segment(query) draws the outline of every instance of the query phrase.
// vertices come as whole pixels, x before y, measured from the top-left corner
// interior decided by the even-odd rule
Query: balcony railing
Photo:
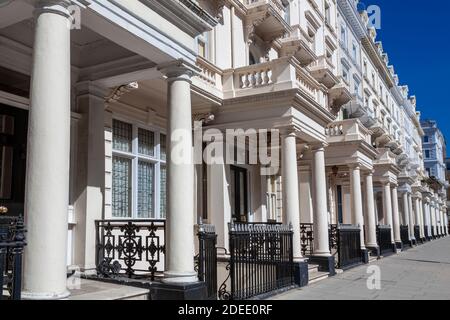
[[[220,90],[222,89],[222,70],[221,70],[205,59],[201,57],[198,57],[196,63],[197,67],[201,69],[200,73],[198,77],[201,81],[208,85],[210,85]]]
[[[371,144],[371,132],[363,126],[361,122],[357,119],[347,119],[349,120],[337,121],[332,123],[328,125],[326,129],[326,133],[328,137],[328,142],[331,143],[343,142],[352,141],[364,141],[369,144]]]
[[[244,3],[247,8],[251,8],[263,5],[269,5],[273,7],[277,12],[279,15],[284,16],[285,7],[281,1],[282,0],[244,0]]]
[[[320,85],[305,69],[300,66],[295,58],[289,57],[284,57],[272,61],[224,71],[224,98],[239,97],[267,93],[292,89],[299,89],[312,100],[318,104],[325,107],[326,103],[323,92],[320,89]]]

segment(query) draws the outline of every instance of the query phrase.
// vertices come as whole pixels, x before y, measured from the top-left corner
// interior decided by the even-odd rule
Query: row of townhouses
[[[236,283],[253,281],[249,275],[236,280],[237,272],[228,273],[231,261],[244,264],[255,258],[263,265],[289,245],[264,237],[259,248],[264,258],[253,252],[251,239],[237,251],[235,235],[271,231],[291,235],[289,260],[295,265],[291,275],[296,285],[305,285],[319,275],[334,275],[335,269],[369,261],[448,234],[445,141],[435,121],[421,121],[417,102],[395,72],[367,12],[354,0],[46,0],[3,1],[0,8],[0,203],[3,213],[12,217],[24,216],[26,241],[23,257],[22,299],[59,299],[68,297],[67,272],[76,268],[86,277],[150,276],[153,298],[166,298],[175,293],[178,298],[203,297],[206,271],[203,264],[204,242],[198,242],[196,233],[217,235],[214,256],[208,258],[218,266],[212,278],[221,298],[251,297],[248,283],[241,293]],[[249,267],[250,273],[260,274],[256,264]]]

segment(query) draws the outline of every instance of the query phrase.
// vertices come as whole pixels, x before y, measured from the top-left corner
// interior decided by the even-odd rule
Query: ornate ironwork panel
[[[313,254],[314,250],[314,235],[313,224],[311,223],[304,223],[300,224],[300,233],[301,247],[302,255],[305,256],[310,256]]]
[[[165,235],[165,220],[96,220],[97,236],[97,254],[96,258],[98,275],[104,277],[112,277],[124,275],[130,278],[137,277],[148,277],[154,281],[156,273],[164,271]]]
[[[293,242],[293,235],[292,228],[288,226],[277,224],[233,224],[229,224],[230,248],[229,281],[230,285],[229,292],[226,287],[227,279],[222,285],[219,290],[219,298],[224,299],[237,300],[241,300],[268,293],[281,288],[294,285]]]
[[[8,217],[4,216],[0,218],[0,283],[2,291],[0,293],[0,300],[4,299],[13,300],[21,300],[22,265],[22,259],[24,246],[26,246],[26,242],[25,235],[26,231],[24,226],[22,217]],[[8,296],[3,296],[4,291],[8,292]]]

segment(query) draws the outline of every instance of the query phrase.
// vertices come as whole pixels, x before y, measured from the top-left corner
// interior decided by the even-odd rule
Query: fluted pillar
[[[375,207],[374,200],[373,177],[373,172],[371,171],[366,175],[365,180],[366,204],[366,235],[367,237],[366,242],[366,246],[372,250],[378,251],[378,248],[376,230],[376,224]]]
[[[393,228],[392,207],[391,187],[389,182],[385,182],[384,184],[383,182],[383,206],[385,221],[386,224],[390,226],[391,230],[391,243],[395,245],[394,233]]]
[[[285,211],[285,215],[287,220],[286,223],[292,224],[294,236],[293,247],[293,254],[294,260],[299,260],[302,256],[301,252],[300,229],[300,218],[298,182],[297,159],[296,140],[296,136],[294,132],[282,136],[282,180],[283,186],[282,190],[283,194],[283,207]]]
[[[393,224],[393,228],[394,240],[396,244],[397,248],[401,249],[402,247],[401,235],[400,230],[400,221],[398,205],[398,195],[397,186],[393,185],[391,189],[392,193],[392,206]]]
[[[361,249],[365,249],[364,227],[363,206],[362,202],[361,183],[360,169],[359,165],[349,165],[350,173],[350,181],[352,205],[353,220],[355,224],[359,226],[360,230],[360,241]]]
[[[25,201],[25,218],[28,231],[24,259],[23,288],[22,298],[27,299],[58,299],[67,297],[69,293],[66,287],[67,265],[67,250],[69,187],[70,139],[70,102],[71,82],[69,13],[67,9],[70,1],[40,1],[35,11],[33,64],[32,65],[31,92],[29,120]]]

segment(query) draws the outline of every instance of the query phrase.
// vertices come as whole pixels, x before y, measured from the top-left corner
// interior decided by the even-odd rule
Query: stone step
[[[149,296],[149,290],[141,288],[98,281],[83,279],[80,280],[79,287],[72,289],[70,289],[71,295],[67,300],[148,300]]]
[[[309,284],[312,284],[323,280],[328,278],[329,277],[329,273],[327,272],[321,272],[317,270],[314,270],[309,272]]]

